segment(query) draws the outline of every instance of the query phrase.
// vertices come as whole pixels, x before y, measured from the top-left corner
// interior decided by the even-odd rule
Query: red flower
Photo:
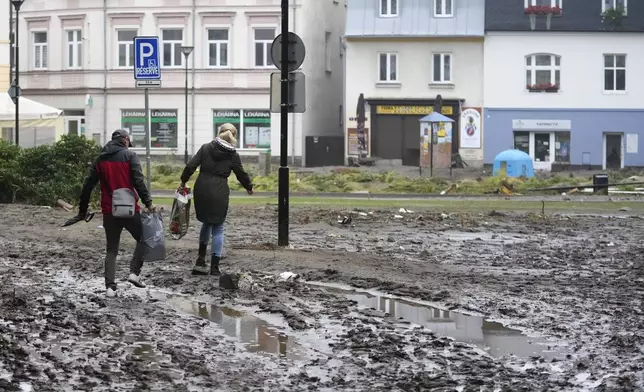
[[[556,15],[560,15],[562,11],[560,7],[557,6],[553,7],[540,5],[538,6],[530,6],[524,9],[524,14],[529,15],[545,16],[549,14]]]
[[[526,88],[530,91],[544,91],[555,92],[559,90],[559,86],[555,84],[549,83],[539,83],[541,84],[526,85]]]

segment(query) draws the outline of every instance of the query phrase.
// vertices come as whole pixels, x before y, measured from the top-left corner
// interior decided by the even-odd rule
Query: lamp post
[[[24,0],[11,0],[11,4],[12,4],[16,12],[15,44],[15,51],[14,55],[15,63],[15,78],[12,84],[13,90],[15,94],[15,101],[14,99],[15,107],[15,142],[18,147],[19,145],[19,98],[21,94],[21,90],[19,84],[19,16],[19,12]]]
[[[185,134],[185,153],[184,160],[186,165],[188,162],[188,59],[194,48],[193,46],[182,46],[181,49],[185,59],[185,126],[184,130]]]

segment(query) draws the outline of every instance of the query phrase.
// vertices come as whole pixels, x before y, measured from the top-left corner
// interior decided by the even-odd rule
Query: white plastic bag
[[[177,190],[175,193],[173,204],[170,217],[170,225],[169,230],[172,238],[177,240],[186,235],[189,227],[190,210],[192,195],[188,186]]]
[[[146,212],[141,213],[142,225],[143,262],[161,261],[165,259],[166,250],[165,249],[165,237],[162,217],[159,212],[152,213]]]

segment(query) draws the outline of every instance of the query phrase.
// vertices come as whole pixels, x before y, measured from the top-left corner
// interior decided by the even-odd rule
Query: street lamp
[[[181,46],[181,50],[184,56],[185,60],[185,129],[184,127],[185,135],[185,153],[184,160],[186,165],[188,162],[188,59],[194,48],[193,46]]]
[[[18,147],[19,145],[19,98],[21,94],[21,90],[19,84],[19,13],[21,7],[25,0],[11,0],[11,4],[12,4],[16,12],[15,46],[15,52],[14,56],[15,60],[15,78],[12,84],[13,89],[11,89],[15,95],[14,104],[15,102],[15,142]]]

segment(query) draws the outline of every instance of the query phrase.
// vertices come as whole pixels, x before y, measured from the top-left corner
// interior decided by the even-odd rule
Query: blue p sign
[[[141,36],[134,37],[134,76],[135,80],[154,79],[161,79],[160,66],[159,37]]]

